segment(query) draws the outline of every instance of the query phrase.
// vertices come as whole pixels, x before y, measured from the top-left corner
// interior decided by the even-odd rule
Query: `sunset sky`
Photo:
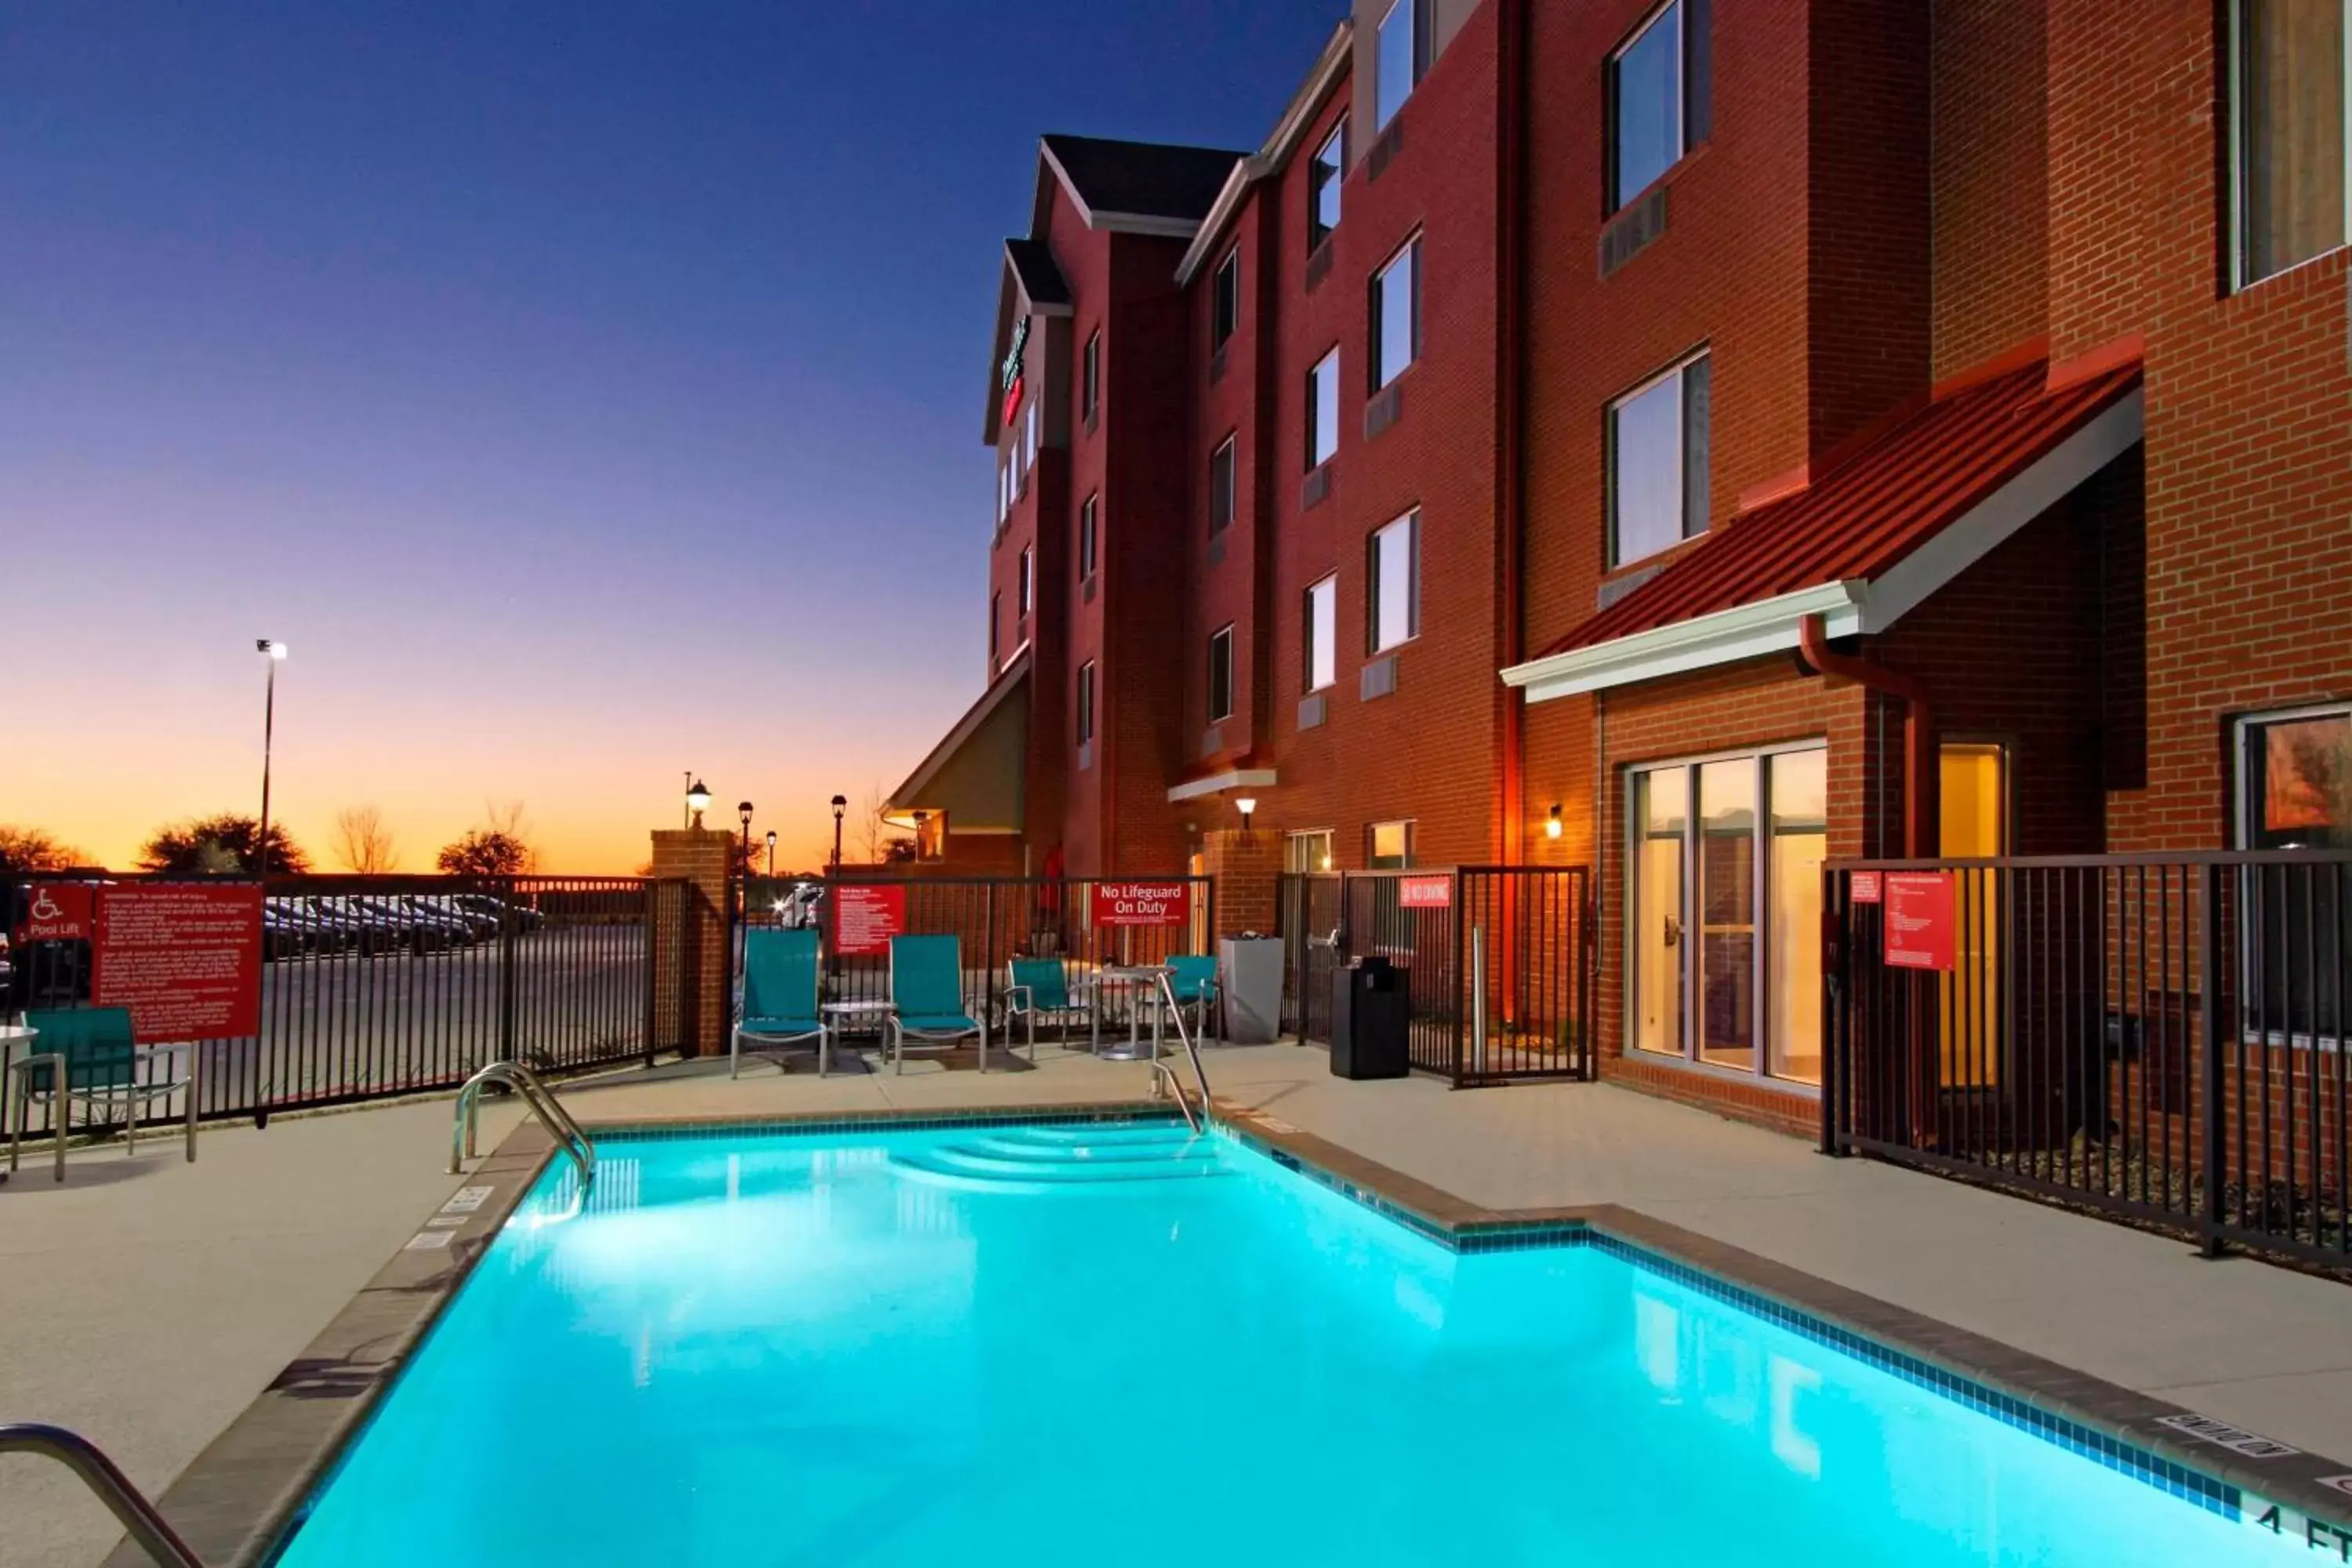
[[[1255,146],[1345,7],[1343,0],[863,4],[118,4],[16,0],[0,9],[0,618],[10,657],[0,704],[0,823],[43,827],[118,866],[163,821],[258,805],[264,667],[253,639],[282,638],[272,811],[325,868],[339,809],[377,805],[411,870],[495,805],[521,801],[547,870],[626,871],[646,858],[647,827],[677,824],[683,769],[698,769],[726,811],[748,795],[787,863],[811,863],[830,831],[826,798],[897,784],[980,689],[993,469],[977,437],[1002,237],[1024,226],[1044,130]]]

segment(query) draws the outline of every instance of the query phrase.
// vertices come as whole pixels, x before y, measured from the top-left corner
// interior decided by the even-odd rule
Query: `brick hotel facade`
[[[1595,868],[1602,942],[1597,1022],[1604,1075],[1781,1124],[1811,1123],[1818,1065],[1817,865],[1824,854],[2042,853],[2352,841],[2352,317],[2347,309],[2345,0],[1365,0],[1333,36],[1262,148],[1249,153],[1045,136],[1027,232],[1006,242],[982,434],[997,454],[983,694],[893,798],[940,869],[1154,872],[1197,861],[1226,875],[1234,924],[1275,868],[1573,862]]]

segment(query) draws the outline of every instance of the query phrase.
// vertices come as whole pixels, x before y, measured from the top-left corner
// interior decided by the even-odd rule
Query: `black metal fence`
[[[1404,976],[1408,1002],[1409,1057],[1415,1068],[1444,1076],[1459,1087],[1538,1078],[1590,1077],[1593,1069],[1590,1021],[1595,950],[1589,868],[1579,867],[1467,867],[1450,870],[1287,873],[1279,881],[1280,933],[1286,942],[1284,1026],[1303,1039],[1328,1042],[1332,988],[1339,971],[1358,958],[1381,957]]]
[[[1214,952],[1214,881],[1194,875],[1114,878],[881,876],[855,872],[815,879],[743,879],[739,885],[739,926],[742,929],[806,925],[821,931],[825,950],[824,992],[826,1002],[882,1002],[889,994],[887,951],[844,953],[835,929],[844,888],[895,900],[894,927],[904,933],[954,935],[960,940],[966,1005],[974,1016],[1000,1016],[1013,958],[1058,958],[1074,987],[1104,964],[1156,963],[1175,953]],[[1094,915],[1097,887],[1112,883],[1182,887],[1185,908],[1180,922],[1158,925],[1099,925]],[[844,1034],[879,1033],[879,1014],[869,1022],[852,1015],[841,1023]],[[1114,1013],[1123,1000],[1108,992],[1102,1000]]]
[[[555,1072],[643,1059],[679,1045],[690,1013],[698,926],[688,885],[631,878],[272,877],[266,884],[257,1034],[195,1041],[200,1117],[231,1119],[455,1086],[491,1059],[520,1058]],[[13,945],[0,1012],[83,1006],[90,1001],[92,950],[89,940],[38,941]],[[21,932],[37,893],[74,886],[74,879],[43,878],[0,883],[0,930]],[[177,1094],[142,1104],[141,1121],[179,1121],[186,1101]],[[97,885],[244,882],[241,879],[121,877]],[[47,1134],[55,1109],[46,1098],[31,1104],[27,1129]],[[186,1077],[173,1060],[150,1065],[149,1082]],[[100,1126],[125,1108],[121,1100],[91,1107]]]
[[[2352,979],[2352,854],[2317,850],[1905,862],[1833,862],[1824,870],[1824,1151],[1869,1154],[2173,1229],[2217,1252],[2233,1243],[2352,1269],[2345,1003]]]

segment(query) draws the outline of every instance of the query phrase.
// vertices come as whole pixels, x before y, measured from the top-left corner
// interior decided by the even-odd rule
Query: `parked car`
[[[519,932],[535,931],[544,926],[544,916],[537,910],[519,901],[504,900],[491,894],[477,892],[459,892],[446,896],[446,901],[460,910],[487,917],[496,925],[509,921]]]

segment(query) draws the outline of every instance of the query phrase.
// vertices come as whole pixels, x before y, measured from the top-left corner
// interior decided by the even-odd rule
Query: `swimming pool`
[[[491,1247],[321,1490],[279,1560],[288,1568],[535,1563],[791,1564],[1535,1563],[2217,1565],[2284,1561],[2277,1538],[1741,1309],[1612,1247],[1556,1245],[1457,1253],[1220,1134],[1145,1122],[601,1141],[593,1199],[572,1218],[568,1174],[552,1169]]]

